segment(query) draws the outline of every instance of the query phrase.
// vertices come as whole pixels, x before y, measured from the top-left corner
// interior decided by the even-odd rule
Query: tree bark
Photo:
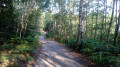
[[[93,38],[93,20],[94,16],[92,14],[92,19],[91,30],[91,38]]]
[[[110,34],[111,30],[110,32],[113,21],[114,12],[115,0],[113,0],[113,5],[112,14],[109,26],[107,36],[107,43],[109,43],[109,38]]]
[[[82,45],[83,35],[83,9],[82,11],[83,7],[83,0],[78,1],[80,2],[79,11],[79,20],[78,29],[77,42],[76,41],[77,45]]]
[[[114,46],[116,46],[118,39],[118,35],[120,23],[120,0],[119,2],[119,12],[118,23],[116,25],[115,33],[114,42]],[[116,2],[117,2],[117,1],[116,0]],[[116,3],[116,5],[117,5],[117,4]]]
[[[96,22],[95,33],[94,39],[96,39],[97,35],[97,30],[98,18],[98,10],[99,4],[99,0],[98,0],[97,9],[96,20]]]
[[[88,24],[87,17],[88,19],[87,10],[88,12],[87,3],[86,5],[86,28],[85,37],[87,38],[88,29],[88,25],[87,24]]]
[[[105,19],[105,0],[104,1],[104,8],[103,12],[102,21],[101,27],[102,27],[101,31],[100,40],[103,40],[103,32]]]
[[[107,31],[107,25],[106,27],[107,21],[107,17],[106,19],[107,15],[107,0],[105,0],[105,6],[104,4],[105,10],[105,36]]]

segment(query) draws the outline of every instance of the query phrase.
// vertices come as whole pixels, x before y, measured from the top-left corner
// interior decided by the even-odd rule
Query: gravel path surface
[[[42,48],[42,52],[40,53],[38,58],[36,62],[36,66],[34,67],[88,67],[84,65],[78,61],[78,59],[73,56],[75,55],[71,55],[73,54],[67,49],[65,47],[54,41],[49,40],[44,38],[44,35],[40,36],[40,41],[43,43]]]

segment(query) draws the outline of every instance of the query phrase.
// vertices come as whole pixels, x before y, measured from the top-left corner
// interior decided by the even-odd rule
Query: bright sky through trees
[[[64,46],[70,47],[73,51],[76,51],[85,55],[95,66],[89,66],[92,67],[120,67],[120,0],[0,0],[0,66],[6,64],[8,65],[3,67],[22,67],[18,65],[25,63],[23,62],[27,63],[30,61],[34,59],[31,55],[36,53],[36,49],[40,46],[39,43],[44,44],[47,51],[48,52],[50,51],[50,55],[53,55],[53,51],[56,50],[56,52],[61,52],[61,53],[56,55],[62,56],[60,54],[64,54],[62,50],[58,48],[57,48],[56,44],[51,43],[49,47],[48,44],[43,43],[38,40],[40,35],[45,32],[46,35],[42,36],[42,38],[49,38],[60,42],[65,44]],[[59,66],[63,64],[60,63],[66,59],[59,59],[56,61],[53,60],[55,59],[50,59],[55,62],[60,62]],[[41,49],[39,53],[41,53],[44,55],[43,51]],[[12,62],[10,63],[6,63],[6,61]],[[47,56],[45,56],[45,58],[50,58]],[[48,50],[49,48],[53,50]],[[10,65],[15,65],[16,66],[12,66]],[[68,57],[69,53],[67,56]],[[49,62],[52,63],[54,62]],[[65,64],[68,65],[70,64]],[[49,67],[51,66],[46,66]],[[71,66],[66,66],[69,67]]]
[[[54,3],[54,0],[50,0],[51,3],[49,7],[50,7],[50,10],[54,13],[58,13],[59,11],[59,5],[56,3]],[[107,3],[108,7],[112,5],[112,0],[107,0]],[[110,16],[112,11],[111,10],[112,6],[111,8],[107,8],[107,12],[108,12]],[[75,9],[76,10],[75,14],[78,14],[78,8],[79,10],[78,6],[78,5],[77,5]],[[96,0],[93,0],[93,1],[92,5],[96,4]],[[92,10],[90,11],[91,13],[94,9],[95,12],[96,8],[93,8],[89,10]],[[104,9],[103,5],[102,8],[101,6],[99,10],[103,10]],[[79,0],[76,0],[77,2],[79,4]],[[99,3],[104,4],[102,2]],[[117,4],[118,6],[119,8],[119,4]],[[117,9],[118,11],[119,9],[120,8]],[[66,0],[68,1],[70,0]],[[65,7],[67,7],[66,5]],[[114,9],[116,10],[116,8]],[[74,1],[75,0],[73,0],[73,1]],[[118,13],[117,12],[117,14],[118,14]]]

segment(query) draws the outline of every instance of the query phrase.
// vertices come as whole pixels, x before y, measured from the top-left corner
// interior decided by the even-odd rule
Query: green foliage
[[[8,61],[16,63],[15,67],[16,66],[18,67],[17,64],[19,60],[30,61],[34,60],[33,59],[33,56],[32,58],[31,54],[36,53],[36,48],[40,46],[37,45],[40,45],[38,40],[38,36],[40,35],[38,28],[39,30],[39,17],[41,16],[40,12],[41,14],[41,9],[39,9],[40,5],[39,4],[38,8],[33,7],[32,8],[33,4],[27,4],[30,3],[31,3],[32,0],[21,1],[21,0],[20,1],[16,0],[4,0],[0,1],[0,65],[1,65],[1,63],[4,63],[4,60],[10,60]],[[43,1],[39,2],[42,6]],[[2,6],[1,4],[3,4],[3,3],[7,6]],[[39,0],[35,0],[36,4],[38,4],[37,1]],[[44,5],[47,6],[49,2]],[[9,67],[13,67],[15,66],[11,66]],[[22,7],[25,6],[25,8]],[[24,12],[21,11],[24,10]],[[44,2],[46,2],[45,0]],[[35,4],[34,6],[36,6]],[[4,54],[5,52],[5,56]],[[28,6],[29,5],[29,8]],[[23,16],[25,17],[22,17]]]
[[[33,61],[33,57],[32,59],[31,54],[37,53],[36,52],[36,50],[35,50],[38,46],[39,48],[39,43],[38,39],[32,36],[28,36],[27,38],[21,38],[23,39],[17,38],[11,38],[11,41],[10,39],[11,43],[12,44],[8,44],[9,42],[8,43],[4,43],[0,48],[2,48],[0,50],[9,50],[10,52],[10,54],[6,55],[5,55],[1,53],[3,55],[1,56],[0,57],[0,62],[5,62],[3,60],[9,59],[11,61],[16,61],[22,59],[20,60],[29,61]],[[21,58],[18,56],[22,55],[25,56]],[[3,53],[5,53],[4,51]]]
[[[54,33],[52,32],[48,33],[46,35],[47,38],[53,38],[54,37]]]
[[[29,56],[25,56],[25,60],[28,61],[33,61],[35,59],[33,57]]]
[[[9,50],[15,47],[15,45],[13,44],[3,44],[0,48],[0,50]]]
[[[94,62],[97,67],[106,66],[110,67],[110,66],[114,67],[118,67],[120,64],[120,47],[114,46],[113,45],[104,43],[99,40],[92,39],[88,39],[83,41],[81,50],[78,50],[83,53],[90,58],[91,61]],[[75,49],[76,48],[75,43],[76,45],[76,39],[70,38],[66,38],[63,40],[62,41],[63,38],[58,36],[56,36],[51,32],[52,33],[48,33],[47,32],[46,37],[53,38],[59,42],[65,43],[65,45],[71,48]]]
[[[120,65],[120,33],[118,32],[119,34],[118,34],[119,35],[117,39],[117,45],[116,46],[113,46],[114,43],[114,38],[116,34],[114,34],[115,33],[115,28],[116,28],[116,16],[115,15],[113,15],[113,20],[112,21],[109,20],[112,19],[112,17],[110,16],[111,15],[111,12],[109,12],[105,10],[111,10],[112,9],[113,10],[113,7],[111,7],[113,5],[112,3],[114,3],[112,1],[109,1],[109,4],[111,2],[112,5],[108,5],[106,4],[107,3],[107,0],[88,0],[88,1],[85,1],[86,4],[84,5],[85,7],[83,7],[83,14],[84,14],[84,18],[83,18],[83,24],[82,21],[81,22],[79,17],[82,17],[80,16],[81,14],[80,13],[78,18],[78,15],[75,14],[77,13],[77,10],[75,9],[74,8],[78,7],[78,4],[76,0],[73,1],[73,0],[64,0],[63,2],[62,0],[55,0],[55,1],[51,1],[55,3],[51,3],[51,5],[53,5],[52,7],[52,11],[48,11],[48,12],[46,12],[45,16],[43,16],[44,17],[45,30],[47,32],[46,37],[53,38],[58,41],[58,42],[65,43],[66,46],[71,47],[71,48],[76,49],[76,47],[79,47],[79,45],[76,45],[76,38],[77,38],[77,34],[78,34],[78,32],[80,32],[80,34],[82,33],[81,31],[83,31],[83,41],[81,46],[80,49],[78,48],[78,51],[84,53],[86,56],[90,57],[90,60],[93,61],[96,64],[97,67],[102,67],[102,66],[105,66],[105,67],[118,67]],[[54,10],[57,6],[56,6],[56,2],[59,8],[59,12],[56,13],[54,13]],[[110,26],[112,28],[110,29],[110,35],[108,31]],[[78,26],[79,26],[79,24],[78,24],[80,20],[80,30]],[[81,38],[80,40],[82,39],[82,36],[81,35],[78,38]],[[68,7],[67,9],[66,8],[64,8],[64,5]],[[108,40],[109,42],[106,42],[107,41],[107,37],[108,37]],[[118,16],[117,16],[117,20],[118,20]],[[113,24],[111,26],[108,25]],[[106,7],[108,7],[107,9]],[[109,14],[108,16],[107,14]],[[117,8],[118,8],[118,5]],[[101,9],[102,6],[102,9]],[[53,14],[52,11],[53,11]],[[112,23],[109,23],[112,22]],[[114,5],[115,6],[115,4]],[[85,9],[85,11],[84,10]]]
[[[96,62],[94,63],[98,66],[106,65],[104,66],[109,66],[118,67],[120,65],[119,61],[120,63],[120,57],[119,56],[120,52],[120,48],[118,47],[116,47],[110,44],[107,45],[98,41],[91,39],[87,39],[89,40],[85,40],[83,43],[81,52],[85,53],[88,57],[89,56],[91,61]]]
[[[64,40],[66,44],[66,46],[73,48],[75,48],[76,40],[77,39],[68,38]]]
[[[65,43],[66,46],[73,48],[75,48],[76,39],[71,38],[67,38],[63,39],[62,37],[56,36],[55,36],[53,32],[50,32],[46,34],[46,37],[49,38],[53,38],[57,41],[63,43]]]
[[[62,42],[62,38],[58,36],[54,38],[56,39],[55,40],[59,42]]]

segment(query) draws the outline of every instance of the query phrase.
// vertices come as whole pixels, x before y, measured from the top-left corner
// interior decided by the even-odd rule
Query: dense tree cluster
[[[0,66],[4,65],[4,63],[7,63],[3,61],[8,60],[14,62],[14,65],[18,66],[20,62],[19,62],[20,60],[27,61],[31,60],[33,58],[29,55],[31,55],[31,53],[35,52],[35,46],[36,48],[38,44],[39,46],[38,36],[40,33],[40,17],[43,10],[44,12],[44,8],[48,7],[49,0],[0,0]],[[25,57],[21,58],[21,56],[22,55]],[[7,59],[3,58],[6,57],[7,57]],[[3,53],[5,54],[2,54]]]
[[[118,0],[110,0],[112,1],[106,0],[51,0],[51,4],[50,11],[46,12],[45,17],[45,22],[46,26],[45,30],[49,33],[45,36],[53,38],[61,42],[66,43],[66,45],[78,50],[79,51],[84,53],[90,57],[92,61],[96,62],[97,60],[97,65],[103,64],[107,64],[108,66],[112,65],[115,66],[119,66],[120,54],[120,31],[119,33],[120,17],[119,15],[120,11],[120,1]]]
[[[54,38],[56,40],[60,42],[64,43],[72,49],[76,50],[85,54],[97,67],[102,66],[115,67],[119,67],[120,65],[120,34],[119,30],[120,22],[120,0],[0,0],[0,66],[3,65],[5,60],[8,60],[14,62],[14,64],[9,63],[11,67],[12,66],[19,66],[20,61],[24,61],[26,62],[33,59],[30,54],[35,52],[35,48],[38,47],[39,41],[38,42],[38,37],[43,27],[45,31],[47,31],[46,37]]]

